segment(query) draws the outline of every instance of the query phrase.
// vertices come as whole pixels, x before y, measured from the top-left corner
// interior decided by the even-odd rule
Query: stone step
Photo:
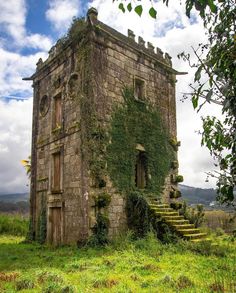
[[[156,216],[158,216],[164,219],[168,225],[172,226],[183,238],[192,242],[195,243],[206,241],[210,241],[210,239],[206,238],[207,233],[201,233],[199,228],[194,228],[194,224],[190,224],[189,220],[187,220],[176,211],[173,209],[167,204],[162,204],[157,201],[153,200],[149,204],[150,207]]]
[[[165,220],[167,223],[175,228],[174,225],[188,225],[189,223],[189,221],[187,220],[182,219],[180,220]]]
[[[213,241],[209,238],[201,238],[197,239],[190,239],[190,242],[196,243],[207,242],[211,242]],[[215,245],[213,244],[212,244],[213,246]]]
[[[185,224],[179,224],[179,221],[177,224],[173,224],[173,227],[176,229],[189,229],[194,228],[194,225],[192,224],[186,223],[187,222],[189,221],[185,220],[182,221],[186,221],[185,222]]]
[[[168,216],[179,216],[178,212],[171,212],[173,211],[169,212],[166,212],[162,211],[164,212],[159,211],[155,211],[155,214],[161,216],[165,217]]]
[[[160,204],[152,203],[148,205],[151,207],[156,208],[170,208],[168,204]]]
[[[170,215],[166,216],[168,215],[162,217],[167,221],[179,221],[183,220],[188,221],[185,223],[189,223],[189,221],[188,220],[184,220],[186,219],[182,216],[178,215],[172,215],[168,216]]]
[[[195,234],[199,234],[200,232],[200,230],[195,228],[191,229],[177,229],[177,231],[183,235]]]
[[[200,239],[205,238],[207,234],[205,233],[199,233],[195,234],[186,234],[185,233],[184,238],[191,240],[189,239]]]
[[[169,208],[164,208],[152,207],[150,208],[154,211],[161,212],[174,212],[173,209]]]

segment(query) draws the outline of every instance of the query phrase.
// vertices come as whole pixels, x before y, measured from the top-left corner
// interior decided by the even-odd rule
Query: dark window
[[[147,185],[147,158],[145,152],[139,152],[138,156],[137,154],[136,167],[136,176],[135,180],[136,186],[137,187],[141,189],[144,189]]]
[[[53,154],[53,162],[52,179],[52,189],[55,193],[56,192],[61,190],[61,152],[58,152]]]
[[[61,127],[62,119],[62,106],[61,95],[62,94],[58,95],[54,98],[54,114],[53,125],[53,129]]]
[[[137,99],[143,100],[145,97],[145,82],[142,80],[135,78],[134,87],[134,94]]]

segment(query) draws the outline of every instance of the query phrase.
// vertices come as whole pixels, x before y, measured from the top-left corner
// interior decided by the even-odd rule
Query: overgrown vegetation
[[[145,192],[155,192],[156,196],[160,195],[162,191],[165,179],[171,168],[171,162],[175,160],[175,153],[170,143],[170,139],[164,123],[159,112],[151,107],[147,102],[140,101],[135,99],[132,90],[125,88],[123,92],[124,104],[116,108],[114,111],[112,119],[110,132],[111,142],[107,147],[107,153],[108,171],[115,186],[121,191],[126,193],[136,188],[135,187],[135,167],[138,151],[136,147],[138,143],[144,147],[148,162],[147,163],[147,182]]]
[[[92,229],[93,234],[90,238],[89,240],[89,244],[93,246],[102,246],[108,244],[109,220],[107,213],[107,209],[111,201],[111,196],[104,192],[100,194],[94,199],[95,204],[96,218],[96,222]]]
[[[182,215],[187,219],[188,219],[191,224],[194,224],[195,228],[197,228],[201,226],[204,220],[204,206],[199,204],[195,207],[188,207],[185,201],[184,201],[179,211],[180,215]]]
[[[147,234],[150,230],[151,226],[151,216],[149,206],[145,198],[142,193],[137,191],[132,191],[127,197],[127,203],[126,207],[127,215],[127,223],[129,228],[133,231],[135,238],[143,237],[147,235]]]
[[[14,215],[0,214],[0,234],[5,234],[22,236],[26,236],[26,235],[28,231],[28,222],[29,222],[27,217],[20,215]]]
[[[150,233],[145,238],[134,241],[129,233],[128,236],[118,239],[108,246],[101,248],[86,247],[78,249],[74,247],[62,247],[55,249],[35,243],[28,244],[20,242],[23,238],[8,236],[0,236],[0,291],[9,293],[20,292],[82,292],[196,292],[234,292],[236,275],[235,263],[236,259],[236,251],[235,242],[231,242],[226,235],[216,238],[217,246],[210,246],[206,244],[196,245],[182,241],[174,244],[162,244]],[[217,287],[223,289],[217,291]]]

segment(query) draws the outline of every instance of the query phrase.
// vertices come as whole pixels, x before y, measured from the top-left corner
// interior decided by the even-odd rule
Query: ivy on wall
[[[47,214],[46,201],[44,197],[44,195],[42,195],[41,202],[41,206],[40,213],[38,219],[37,237],[37,241],[41,244],[45,243],[47,234]]]
[[[147,192],[154,193],[160,196],[164,185],[165,179],[171,169],[171,163],[175,158],[175,152],[170,143],[170,138],[160,114],[157,109],[153,109],[147,102],[140,101],[134,98],[132,89],[125,88],[123,91],[124,104],[115,109],[112,118],[110,132],[110,143],[107,147],[106,154],[106,158],[108,166],[108,172],[115,186],[121,191],[126,193],[135,188],[135,165],[138,152],[136,149],[137,143],[144,147],[147,160],[148,168],[147,184],[145,190]]]

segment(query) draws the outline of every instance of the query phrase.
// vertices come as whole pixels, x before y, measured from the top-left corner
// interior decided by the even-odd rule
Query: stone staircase
[[[178,211],[177,211],[172,208],[167,204],[161,204],[154,200],[150,202],[149,201],[149,206],[154,215],[159,217],[163,219],[169,226],[177,232],[177,234],[183,238],[192,242],[211,241],[206,237],[207,233],[202,233],[199,228],[195,228],[193,224],[190,224],[189,220],[185,219],[183,216],[179,215]]]

